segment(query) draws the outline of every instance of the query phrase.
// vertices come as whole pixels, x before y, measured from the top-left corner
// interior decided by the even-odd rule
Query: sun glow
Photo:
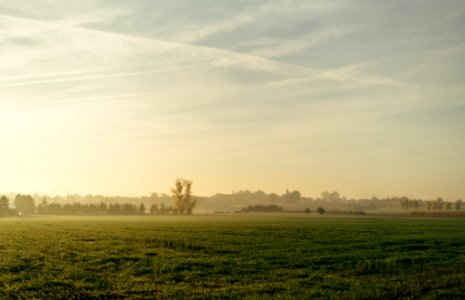
[[[463,186],[457,179],[464,172],[465,160],[463,81],[464,60],[463,21],[460,17],[440,18],[436,15],[464,15],[465,7],[451,3],[440,5],[412,5],[418,9],[407,12],[402,5],[373,2],[360,4],[341,1],[226,1],[214,6],[206,2],[116,1],[88,0],[84,4],[64,1],[42,1],[3,1],[0,6],[0,140],[5,147],[0,147],[3,188],[25,192],[24,186],[34,186],[32,191],[55,190],[83,193],[120,193],[145,194],[169,190],[175,177],[188,177],[196,182],[195,193],[206,194],[242,189],[260,189],[281,194],[287,188],[299,189],[304,195],[318,195],[323,189],[334,190],[356,197],[395,194],[435,197],[463,198]],[[371,18],[379,13],[387,18]]]

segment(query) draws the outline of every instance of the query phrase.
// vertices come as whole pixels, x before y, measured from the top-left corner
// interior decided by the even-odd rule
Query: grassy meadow
[[[44,217],[0,218],[0,298],[21,299],[47,298],[126,299],[180,298],[209,299],[291,299],[314,298],[367,299],[408,298],[413,299],[462,298],[465,293],[465,218],[432,218],[347,216],[343,217],[329,216],[278,214],[274,215],[246,215],[165,217]]]

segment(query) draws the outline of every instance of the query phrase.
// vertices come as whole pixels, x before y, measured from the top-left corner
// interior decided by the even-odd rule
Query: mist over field
[[[175,183],[170,193],[152,193],[146,196],[137,197],[123,196],[83,195],[74,194],[63,196],[15,194],[4,195],[0,197],[0,216],[53,215],[146,215],[159,216],[157,215],[225,214],[262,213],[316,213],[322,209],[328,214],[349,214],[360,215],[369,214],[374,215],[385,214],[394,215],[398,214],[421,213],[429,215],[465,215],[461,198],[453,201],[439,197],[435,199],[423,199],[400,197],[379,198],[375,196],[368,199],[350,199],[340,194],[336,191],[330,192],[325,191],[315,198],[302,195],[298,190],[291,191],[287,190],[284,194],[267,193],[263,191],[239,191],[228,194],[218,193],[208,197],[192,195],[192,187],[195,182],[179,179]]]
[[[461,201],[465,198],[465,4],[459,0],[364,1],[360,0],[309,1],[303,0],[131,0],[0,0],[0,299],[461,299],[465,293],[465,211]]]

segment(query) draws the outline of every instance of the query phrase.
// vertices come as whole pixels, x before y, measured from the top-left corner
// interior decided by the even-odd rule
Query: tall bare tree
[[[193,209],[195,208],[196,202],[192,197],[192,192],[191,188],[193,183],[191,180],[182,179],[178,178],[175,183],[175,187],[171,191],[173,196],[174,202],[174,210],[176,214],[192,214]]]

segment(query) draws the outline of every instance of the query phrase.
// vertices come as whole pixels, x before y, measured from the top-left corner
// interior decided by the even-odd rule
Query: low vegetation
[[[439,197],[435,200],[412,199],[407,197],[399,197],[379,198],[374,196],[370,199],[349,199],[336,192],[322,192],[320,196],[315,198],[302,196],[300,192],[287,190],[284,194],[280,195],[273,193],[268,194],[262,191],[240,191],[229,194],[216,194],[210,197],[194,196],[192,190],[193,181],[184,179],[177,179],[171,191],[171,195],[163,193],[153,193],[149,196],[133,197],[90,195],[70,195],[64,196],[8,194],[0,197],[0,216],[20,214],[30,215],[34,214],[45,215],[138,215],[142,214],[159,215],[182,215],[186,214],[219,212],[223,214],[242,212],[294,212],[307,213],[314,212],[322,214],[327,213],[338,213],[347,214],[362,213],[380,213],[407,214],[411,212],[432,212],[424,215],[440,215],[432,213],[435,212],[462,212],[462,199],[446,201]]]
[[[282,207],[275,205],[250,205],[247,207],[242,209],[242,212],[247,212],[245,213],[254,212],[282,212]]]
[[[235,216],[161,216],[156,218],[146,217],[13,217],[0,219],[0,298],[34,299],[95,298],[142,298],[253,299],[282,298],[306,299],[323,298],[358,299],[438,298],[459,299],[465,294],[465,220],[460,218],[373,217],[363,216],[334,217],[316,214],[244,215]]]

